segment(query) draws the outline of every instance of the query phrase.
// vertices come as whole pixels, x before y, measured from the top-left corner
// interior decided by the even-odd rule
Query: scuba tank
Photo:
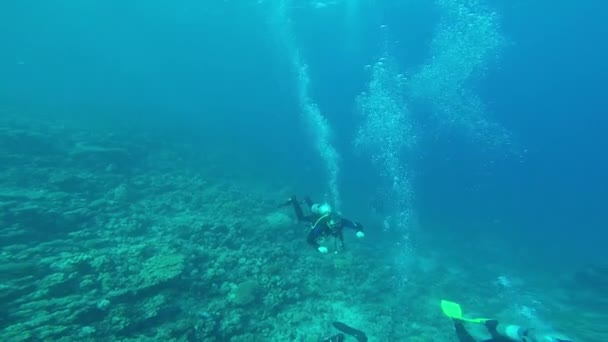
[[[535,333],[532,329],[526,328],[516,325],[507,325],[503,328],[499,326],[499,332],[503,335],[514,341],[533,342],[572,342],[572,340],[564,337],[560,335],[548,334],[543,334],[539,335]]]
[[[504,327],[504,330],[499,324],[499,329],[502,335],[503,335],[514,341],[528,341],[530,338],[529,334],[530,330],[517,325],[508,325]]]
[[[327,215],[331,213],[332,212],[332,208],[329,204],[325,203],[321,204],[316,203],[312,205],[310,209],[312,213],[321,216]]]

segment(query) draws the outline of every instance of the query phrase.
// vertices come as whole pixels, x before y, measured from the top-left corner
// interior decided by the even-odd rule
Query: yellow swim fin
[[[448,317],[452,319],[462,320],[463,321],[475,323],[484,323],[491,319],[485,318],[478,318],[472,319],[463,317],[462,312],[461,306],[459,304],[449,301],[445,300],[441,300],[441,308],[444,314]]]

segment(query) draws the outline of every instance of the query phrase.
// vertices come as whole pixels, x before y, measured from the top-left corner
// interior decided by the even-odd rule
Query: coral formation
[[[378,340],[403,341],[449,340],[453,330],[435,306],[437,299],[471,291],[471,281],[462,270],[444,267],[440,260],[421,256],[409,263],[407,276],[398,277],[392,259],[395,251],[346,238],[346,251],[322,257],[305,243],[307,228],[294,222],[290,211],[276,208],[285,192],[216,175],[200,166],[214,163],[185,162],[181,155],[195,155],[181,146],[169,146],[156,153],[141,154],[136,151],[156,149],[147,145],[151,138],[113,132],[110,140],[103,131],[88,132],[60,125],[37,126],[0,119],[0,156],[4,166],[0,171],[0,301],[0,340],[7,341],[312,341],[332,333],[331,321],[341,320],[360,328]],[[498,313],[504,298],[495,295],[494,277],[476,284],[475,289],[485,297],[462,304]],[[96,147],[90,156],[69,153],[77,144]],[[581,274],[603,284],[604,273],[595,270]],[[127,164],[114,163],[112,158],[127,158],[122,150],[129,150]],[[475,262],[465,266],[470,270],[483,266]]]

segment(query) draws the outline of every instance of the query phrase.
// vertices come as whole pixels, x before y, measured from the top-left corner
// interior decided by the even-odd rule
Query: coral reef
[[[315,341],[334,332],[331,321],[342,320],[365,331],[373,340],[406,341],[448,340],[453,337],[450,322],[442,317],[437,305],[439,298],[459,295],[472,289],[466,272],[443,266],[437,257],[419,256],[409,264],[408,275],[399,275],[393,259],[396,251],[346,236],[347,249],[337,254],[321,255],[305,243],[307,228],[296,223],[289,209],[276,209],[285,193],[261,183],[219,175],[214,162],[184,146],[166,144],[161,148],[146,134],[91,131],[52,122],[43,123],[18,119],[0,119],[0,213],[0,341]],[[493,295],[495,274],[487,282],[488,286],[475,286],[477,295],[462,304],[482,310],[498,309],[502,298]],[[479,264],[464,265],[471,273]],[[593,271],[599,285],[604,277]]]

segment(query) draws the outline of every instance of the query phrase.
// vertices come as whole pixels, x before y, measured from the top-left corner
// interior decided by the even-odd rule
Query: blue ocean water
[[[142,138],[147,161],[132,164],[128,179],[140,173],[208,172],[246,194],[268,188],[255,213],[263,218],[291,193],[330,202],[347,217],[361,221],[366,229],[365,241],[346,241],[355,246],[348,258],[391,266],[391,295],[402,306],[411,290],[438,284],[436,290],[424,292],[424,298],[457,297],[483,315],[505,315],[507,319],[527,317],[535,324],[558,329],[560,324],[584,341],[601,341],[604,315],[592,302],[608,303],[602,288],[607,282],[608,146],[605,84],[608,79],[605,12],[608,8],[603,2],[442,0],[182,1],[81,1],[39,2],[30,0],[0,4],[0,114],[5,122],[2,152],[7,175],[2,186],[9,189],[47,188],[41,179],[14,180],[8,170],[25,168],[13,160],[12,123],[76,123],[83,131],[117,132],[101,140],[113,146],[132,146],[119,140],[123,133]],[[453,336],[451,326],[430,314],[411,310],[406,332],[380,333],[397,329],[398,319],[368,327],[374,338],[400,341],[417,334],[424,342]],[[194,340],[240,341],[303,340],[304,332],[285,337],[284,331],[241,322],[240,328],[211,327]],[[94,319],[71,323],[94,327],[98,334],[88,338],[106,339],[116,334],[96,312]],[[157,152],[174,144],[189,151],[161,167],[153,161]],[[12,262],[26,237],[14,240],[6,232],[2,243],[4,263]],[[305,235],[288,236],[301,259],[315,265]],[[28,227],[7,203],[0,217],[4,227]],[[122,334],[131,337],[147,333],[171,320],[163,317]],[[0,327],[8,331],[25,319],[2,311]],[[266,238],[280,256],[286,235],[278,233]],[[1,296],[7,307],[20,312],[22,303],[35,300],[21,289],[22,302],[16,304]],[[587,312],[588,326],[556,312]],[[197,300],[212,302],[226,299],[212,291],[201,290]],[[73,327],[46,340],[76,340]],[[363,315],[343,314],[358,324],[374,316],[372,307]],[[260,242],[245,240],[233,251],[254,250]],[[495,298],[486,298],[494,281],[504,291]],[[80,140],[84,133],[71,133],[64,145]],[[202,168],[179,169],[190,158]],[[377,294],[366,298],[370,303],[389,300]],[[163,196],[162,186],[155,195],[151,183],[148,197]],[[414,328],[414,324],[436,327],[437,331]],[[34,246],[53,240],[45,237],[30,243]],[[13,203],[12,196],[1,194],[0,201]],[[252,311],[246,307],[238,314],[246,318]],[[210,269],[211,261],[192,268]],[[220,317],[207,308],[204,317]],[[223,217],[240,211],[229,212],[208,214]],[[458,297],[460,292],[471,292],[465,300]],[[88,229],[105,229],[89,222]],[[203,241],[200,248],[217,248]],[[342,267],[339,261],[320,261]],[[10,276],[0,280],[12,286]],[[175,340],[189,340],[176,333]],[[19,155],[27,157],[27,147]]]

